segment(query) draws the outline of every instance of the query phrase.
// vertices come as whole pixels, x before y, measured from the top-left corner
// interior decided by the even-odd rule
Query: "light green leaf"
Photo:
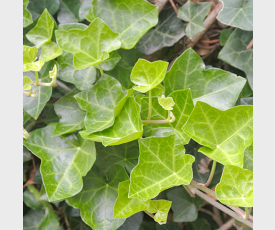
[[[69,23],[65,24],[59,24],[58,26],[58,30],[65,30],[67,31],[71,29],[77,29],[84,30],[88,28],[88,25],[81,23]]]
[[[243,169],[239,167],[230,165],[226,165],[223,172],[220,183],[217,185],[215,190],[218,200],[224,204],[225,204],[237,207],[253,207],[253,172],[246,169]]]
[[[225,165],[233,165],[241,167],[243,166],[243,151],[252,143],[253,135],[253,106],[239,106],[223,111],[217,109],[203,102],[197,102],[193,111],[187,122],[183,127],[183,131],[187,133],[194,140],[205,147],[200,148],[199,151],[210,158]]]
[[[92,230],[91,227],[89,227],[85,222],[84,223],[80,217],[70,217],[69,219],[71,230]]]
[[[116,230],[127,230],[131,229],[132,230],[139,230],[139,226],[140,227],[143,220],[143,216],[144,216],[143,212],[139,212],[135,214],[126,219],[126,221]]]
[[[120,61],[119,61],[115,67],[115,68],[108,72],[107,73],[111,76],[115,78],[127,89],[133,88],[131,87],[135,85],[131,82],[130,78],[131,72],[135,64],[138,60],[138,59],[143,57],[142,53],[141,53],[135,49],[128,50],[120,49],[117,52],[121,57]]]
[[[80,131],[81,136],[85,139],[89,139],[94,141],[101,142],[104,146],[113,145],[118,145],[132,141],[138,139],[142,137],[143,130],[143,126],[140,117],[140,107],[135,101],[133,97],[129,97],[120,113],[116,118],[114,124],[109,128],[99,132],[93,133],[88,135],[86,131]]]
[[[169,96],[173,98],[175,105],[173,108],[173,114],[175,117],[175,121],[171,123],[161,124],[149,124],[144,127],[144,136],[165,136],[169,135],[173,133],[177,135],[181,140],[182,144],[187,144],[191,138],[184,131],[183,133],[182,127],[186,122],[192,111],[194,107],[193,102],[191,97],[191,93],[189,89],[184,90],[178,90],[173,92]],[[163,120],[167,119],[168,112],[161,107],[158,102],[157,98],[152,97],[152,111],[151,120]],[[141,116],[142,119],[146,119],[148,114],[148,97],[141,99],[141,109],[142,107]]]
[[[60,118],[59,122],[56,126],[54,130],[52,135],[54,136],[58,136],[76,131],[82,129],[84,126],[84,119],[86,114],[85,111],[81,110],[75,98],[73,96],[80,92],[76,89],[75,89],[58,100],[54,105],[54,109],[56,113]]]
[[[58,30],[55,32],[58,43],[62,50],[64,50],[74,54],[74,65],[76,69],[84,69],[88,67],[96,65],[100,63],[109,58],[109,52],[119,49],[121,44],[120,39],[120,35],[111,31],[109,27],[100,19],[96,18],[85,30],[73,29],[67,31],[65,30]],[[82,46],[83,42],[88,45]]]
[[[168,199],[172,201],[173,219],[174,222],[192,222],[196,220],[198,216],[198,212],[196,204],[199,203],[203,204],[203,200],[199,197],[198,196],[194,197],[191,197],[189,193],[181,186],[182,187],[177,187],[172,189],[167,192],[167,195]]]
[[[156,226],[156,230],[182,230],[182,228],[180,226],[173,224],[168,223],[160,225],[157,223]]]
[[[141,52],[147,55],[149,55],[160,49],[164,47],[171,47],[177,42],[185,35],[183,22],[178,18],[173,8],[171,7],[170,9],[161,11],[159,17],[159,21],[156,27],[149,30],[139,41],[136,46],[137,49]]]
[[[55,128],[55,124],[53,123],[42,129],[37,129],[31,132],[28,141],[24,140],[24,145],[38,157],[41,159],[41,173],[47,194],[51,202],[60,200],[77,194],[82,188],[83,184],[82,177],[85,176],[92,166],[95,160],[96,154],[94,142],[88,140],[84,140],[79,136],[73,134],[61,137],[51,137]]]
[[[58,70],[58,78],[66,82],[68,82],[74,84],[78,89],[83,90],[87,90],[91,88],[96,79],[96,70],[93,66],[80,70],[75,69],[74,65],[73,64],[73,54],[69,53],[65,51],[61,56],[59,56],[57,60],[59,72]]]
[[[173,110],[173,106],[175,105],[175,102],[174,102],[172,97],[168,97],[166,98],[158,98],[158,100],[159,104],[164,108],[162,109],[169,110]]]
[[[80,21],[79,14],[79,10],[82,3],[81,1],[77,0],[60,0],[60,6],[59,10],[57,14],[57,19],[60,24],[71,23],[76,23]]]
[[[246,169],[247,169],[253,172],[253,142],[250,146],[245,149],[244,154],[244,161],[243,168]]]
[[[44,62],[40,60],[35,62],[36,58],[37,58],[36,56],[38,51],[36,47],[31,47],[23,45],[23,72],[30,71],[30,70],[35,71],[39,71],[44,64]]]
[[[242,29],[242,30],[251,31],[253,30],[253,0],[223,0],[223,4],[224,4],[223,8],[219,13],[217,17],[218,20],[223,23],[227,25],[228,25]]]
[[[226,43],[228,39],[233,32],[233,30],[229,29],[223,29],[220,34],[219,36],[219,40],[221,41],[219,41],[221,46],[224,46]]]
[[[118,190],[118,197],[115,203],[114,208],[114,218],[126,218],[140,211],[147,210],[148,206],[149,206],[150,200],[143,201],[137,198],[128,198],[128,194],[129,190],[130,180],[126,180],[128,181],[121,182],[119,185]]]
[[[51,15],[53,15],[58,11],[60,4],[60,0],[42,0],[44,1],[38,0],[29,0],[29,3],[28,8],[30,11],[32,15],[33,20],[35,20],[42,14],[45,9],[47,9]]]
[[[157,222],[161,222],[166,223],[168,214],[169,211],[172,203],[171,201],[163,200],[151,200],[148,207],[147,211],[150,213],[155,213],[154,218],[155,221]]]
[[[253,88],[253,48],[252,48],[248,50],[247,47],[253,37],[253,32],[248,31],[244,31],[240,29],[235,29],[228,39],[227,42],[220,52],[218,56],[218,58],[226,62],[230,65],[239,69],[245,72],[247,79],[252,90]]]
[[[45,106],[47,102],[50,98],[52,93],[52,87],[42,86],[34,86],[33,84],[32,88],[37,92],[38,96],[37,98],[29,97],[25,95],[23,95],[23,106],[24,110],[36,120]],[[49,76],[49,71],[51,71],[53,65],[53,61],[45,63],[45,64],[41,69],[38,74],[39,74],[39,80],[40,78],[42,82],[51,82],[51,78]],[[32,81],[36,81],[34,72],[30,71],[24,73],[24,75],[27,75]]]
[[[89,89],[78,93],[75,97],[79,105],[82,109],[86,111],[86,114],[84,122],[87,134],[98,132],[110,127],[114,124],[115,119],[119,114],[127,99],[127,90],[124,90],[119,82],[115,79],[111,77],[106,74],[102,75],[97,83]]]
[[[150,199],[156,197],[161,191],[177,185],[185,184],[189,184],[192,178],[192,170],[191,166],[194,161],[194,157],[189,155],[185,155],[185,149],[181,143],[174,134],[167,137],[151,137],[139,140],[140,155],[138,164],[132,171],[130,177],[130,185],[129,198],[133,198],[135,197],[144,200]]]
[[[86,15],[87,20],[92,21],[97,17],[103,20],[110,28],[113,31],[121,34],[121,47],[125,49],[130,49],[134,47],[139,40],[148,30],[156,25],[158,21],[158,12],[157,7],[149,3],[145,0],[93,0],[93,6],[90,10],[88,15]]]
[[[188,1],[188,2],[183,5],[183,6],[179,8],[178,13],[178,17],[183,20],[187,22],[189,22],[185,29],[186,35],[190,38],[194,37],[197,34],[204,30],[205,28],[203,21],[204,19],[207,15],[210,10],[213,3],[211,2],[200,2],[195,4],[195,3]]]
[[[198,218],[195,222],[187,223],[186,226],[188,230],[211,230],[211,226],[210,225],[206,219]]]
[[[83,1],[79,9],[79,18],[82,22],[84,20],[86,15],[89,13],[89,9],[92,8],[92,1],[94,0],[83,0]]]
[[[198,101],[202,101],[207,103],[219,109],[224,110],[228,109],[234,106],[243,87],[246,82],[244,78],[236,76],[237,75],[225,71],[220,69],[212,68],[205,70],[205,66],[200,56],[191,48],[189,48],[178,58],[176,60],[170,70],[166,75],[164,80],[165,92],[166,97],[171,93],[176,90],[180,90],[190,88],[192,96],[194,103]]]
[[[109,54],[110,55],[108,59],[104,61],[100,64],[102,68],[102,70],[107,71],[109,71],[113,69],[119,61],[121,58],[119,54],[118,55],[117,51],[114,51]]]
[[[29,25],[33,23],[31,14],[30,13],[27,8],[29,1],[30,0],[23,0],[23,27],[27,27]]]
[[[53,31],[55,24],[54,18],[50,15],[47,9],[46,8],[39,18],[35,27],[26,34],[26,36],[30,42],[32,42],[38,48],[39,48],[44,44],[50,41],[51,41],[52,35],[53,35]]]
[[[113,219],[114,211],[114,206],[118,193],[118,187],[119,183],[128,179],[128,177],[123,166],[115,165],[109,169],[109,170],[106,174],[102,173],[100,167],[96,165],[94,165],[87,175],[83,178],[84,184],[82,191],[76,195],[72,197],[67,199],[68,204],[72,206],[81,210],[81,216],[84,221],[95,230],[113,230],[117,229],[121,225],[122,225],[125,219]]]
[[[39,59],[41,61],[47,62],[54,59],[59,56],[62,55],[62,49],[60,47],[59,48],[55,42],[48,42],[42,45],[42,51],[41,55]]]
[[[135,166],[136,166],[138,162],[139,150],[138,141],[134,140],[136,141],[134,141],[119,145],[105,147],[100,143],[96,143],[97,158],[99,162],[102,162],[101,169],[104,171],[109,169],[112,165],[117,164],[121,165],[125,167],[126,171],[130,173]]]
[[[144,59],[139,59],[133,68],[131,74],[130,78],[133,83],[137,85],[133,89],[140,92],[144,93],[154,88],[163,81],[164,78],[166,73],[167,68],[169,63],[168,62],[160,61],[150,62]]]
[[[31,84],[32,86],[33,82],[29,77],[25,76],[24,78],[23,76],[23,90],[30,90],[31,88]]]

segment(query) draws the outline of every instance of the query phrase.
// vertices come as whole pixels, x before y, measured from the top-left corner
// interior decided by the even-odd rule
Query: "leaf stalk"
[[[152,93],[150,89],[149,92],[149,100],[148,115],[147,120],[149,121],[151,119],[152,109]]]
[[[104,73],[102,68],[100,64],[98,64],[101,75],[101,77]]]
[[[208,187],[210,184],[213,178],[215,171],[216,167],[216,163],[217,163],[214,159],[213,162],[211,170],[209,177],[207,181],[204,185],[206,187]]]

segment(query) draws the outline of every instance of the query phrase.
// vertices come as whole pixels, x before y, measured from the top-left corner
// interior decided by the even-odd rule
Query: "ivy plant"
[[[220,0],[199,1],[96,0],[46,0],[42,2],[35,0],[23,0],[23,178],[23,229],[76,230],[82,229],[105,230],[141,230],[238,229],[242,225],[247,229],[253,228],[253,49],[252,1]]]

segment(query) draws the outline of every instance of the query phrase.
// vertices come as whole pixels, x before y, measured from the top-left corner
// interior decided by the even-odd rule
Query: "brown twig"
[[[252,48],[251,47],[253,46],[253,38],[248,45],[246,49],[248,50]]]
[[[167,0],[156,0],[155,2],[154,0],[154,5],[158,6],[158,12],[161,13],[159,12],[163,9],[164,5],[169,1]]]
[[[232,217],[231,219],[221,226],[220,227],[218,230],[226,230],[230,229],[233,225],[234,224],[234,220]]]
[[[212,49],[217,47],[218,45],[219,47],[219,43],[217,43],[211,46],[205,46],[198,43],[199,44],[196,44],[197,47],[207,49]]]
[[[169,0],[170,3],[174,9],[176,13],[177,16],[178,14],[178,10],[176,6],[173,1],[174,0]]]
[[[206,40],[200,40],[199,42],[206,44],[210,44],[219,42],[219,39],[214,39],[216,40],[208,40],[210,41]]]

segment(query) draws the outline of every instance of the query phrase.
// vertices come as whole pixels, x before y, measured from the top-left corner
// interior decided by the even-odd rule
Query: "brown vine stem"
[[[221,226],[220,227],[218,230],[226,230],[230,229],[233,225],[234,224],[234,220],[232,217],[231,219]]]
[[[66,91],[69,92],[73,91],[67,86],[61,82],[57,80],[56,81],[56,85],[60,87]]]
[[[174,0],[169,0],[169,1],[176,13],[177,16],[178,14],[178,10],[176,6],[173,1]]]
[[[248,45],[246,49],[248,50],[252,48],[251,47],[253,46],[253,38]]]
[[[192,191],[194,193],[206,201],[220,210],[234,218],[239,221],[245,224],[251,228],[253,229],[253,223],[251,221],[244,219],[239,215],[225,206],[214,200],[193,186],[192,185],[188,185],[188,186]],[[203,187],[207,189],[206,187],[202,186]]]
[[[152,3],[154,3],[154,5],[158,6],[158,12],[161,13],[159,12],[163,9],[164,5],[169,1],[167,0],[156,0]]]

